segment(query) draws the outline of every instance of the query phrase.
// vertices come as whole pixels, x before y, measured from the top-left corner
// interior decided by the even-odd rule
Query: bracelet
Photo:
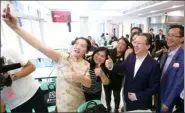
[[[13,77],[13,81],[17,80],[19,78],[15,75],[17,74],[15,74],[10,75]]]

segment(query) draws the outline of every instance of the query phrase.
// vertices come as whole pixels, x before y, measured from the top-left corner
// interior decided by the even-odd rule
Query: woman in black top
[[[113,70],[112,69],[110,76],[110,81],[109,85],[105,86],[104,85],[106,99],[107,111],[111,111],[111,105],[110,107],[111,99],[112,90],[113,91],[115,106],[115,110],[113,111],[118,112],[119,107],[120,103],[120,93],[122,85],[123,77],[124,79],[124,74],[122,73],[118,73]],[[125,52],[128,48],[129,44],[130,45],[128,40],[125,38],[121,38],[118,40],[118,44],[116,48],[112,50],[111,54],[111,58],[112,58],[114,64],[116,64],[120,63],[124,61],[125,53]]]
[[[89,88],[83,86],[85,96],[86,100],[86,101],[93,100],[101,100],[102,82],[105,85],[109,84],[109,80],[108,76],[109,72],[107,68],[105,66],[105,62],[108,57],[109,53],[108,49],[104,47],[101,47],[97,49],[93,52],[91,59],[92,58],[89,62],[90,62],[90,75],[92,83],[91,82],[91,87]]]

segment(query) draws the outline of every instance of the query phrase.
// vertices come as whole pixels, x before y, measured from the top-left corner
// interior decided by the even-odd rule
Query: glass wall
[[[163,30],[163,34],[166,35],[166,30],[167,32],[166,25],[166,24],[159,23],[157,24],[150,24],[149,30],[151,28],[155,29],[154,30],[154,33],[155,35],[158,34],[158,30],[161,29]]]
[[[150,24],[149,29],[152,28],[154,29],[154,33],[155,35],[158,34],[158,30],[161,29],[163,30],[163,34],[166,35],[170,26],[178,23],[163,23],[165,24],[161,23],[156,23],[158,24]]]
[[[14,49],[21,53],[20,43],[20,39],[19,39],[17,34],[10,28],[6,25],[2,19],[1,22],[1,39],[2,43],[1,41],[3,47],[13,48]]]

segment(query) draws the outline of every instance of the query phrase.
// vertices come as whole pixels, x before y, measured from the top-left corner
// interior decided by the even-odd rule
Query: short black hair
[[[169,29],[169,30],[173,28],[179,28],[180,30],[180,36],[183,37],[184,37],[184,27],[181,25],[171,25]]]
[[[135,35],[139,35],[141,33],[135,32],[132,34],[131,33],[130,42],[130,44],[133,40],[133,38]]]
[[[101,37],[104,37],[106,35],[103,33],[102,32]]]
[[[161,30],[160,28],[159,31],[163,32],[162,28]]]
[[[140,32],[138,33],[142,33],[142,29],[138,27],[133,27],[131,30],[132,33],[132,30],[136,29]]]
[[[152,28],[150,28],[150,31],[155,30]]]
[[[78,37],[80,38],[76,38],[73,42],[72,40],[72,45],[74,45],[75,44],[77,40],[82,39],[86,41],[87,43],[87,51],[85,52],[89,52],[89,51],[91,47],[91,43],[88,39],[83,37]]]
[[[139,36],[143,36],[146,37],[146,44],[150,45],[151,47],[152,45],[152,38],[151,34],[147,33],[140,33]]]

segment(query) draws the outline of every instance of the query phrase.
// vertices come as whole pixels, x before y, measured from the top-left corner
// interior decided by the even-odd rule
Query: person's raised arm
[[[10,9],[7,5],[7,8],[4,9],[3,14],[2,16],[5,23],[13,30],[24,40],[29,44],[44,54],[48,57],[50,58],[56,62],[57,62],[60,56],[60,53],[48,47],[40,42],[36,37],[22,29],[21,27],[17,25],[17,18],[10,13]]]
[[[105,67],[110,71],[114,70],[115,71],[118,73],[124,73],[125,72],[125,68],[126,60],[124,62],[114,65],[112,60],[110,56],[108,56],[108,58],[105,62]]]

